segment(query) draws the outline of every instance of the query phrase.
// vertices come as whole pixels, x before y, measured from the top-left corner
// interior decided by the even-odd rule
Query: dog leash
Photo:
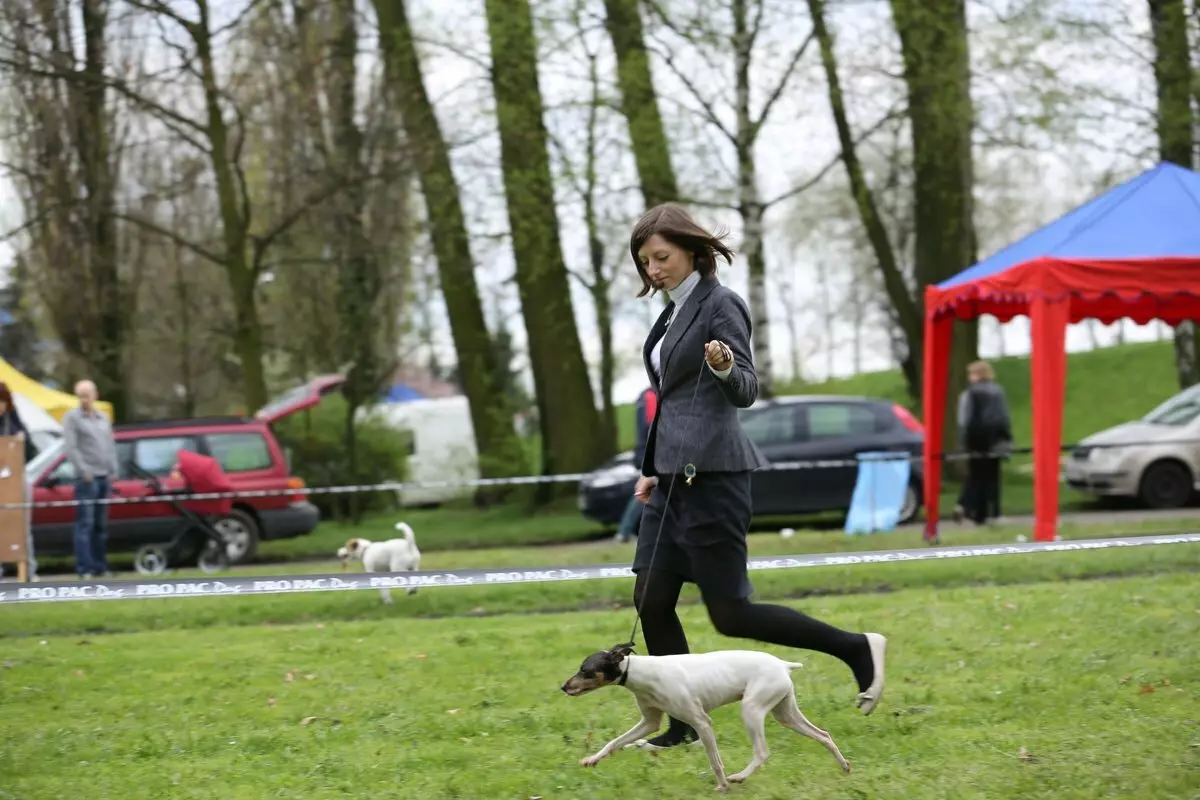
[[[633,648],[641,618],[641,614],[653,570],[653,565],[665,523],[670,499],[682,459],[683,445],[688,440],[685,435],[677,448],[676,460],[672,470],[658,530],[647,568],[647,576],[643,586],[641,602],[635,604],[635,619],[627,646]],[[701,380],[708,367],[706,354],[698,371],[689,408],[689,422],[685,430],[690,433],[694,416],[693,411]],[[684,468],[684,473],[687,484],[690,485],[696,474],[695,466],[689,462]],[[722,348],[722,355],[732,362],[732,352],[724,343],[720,343]]]

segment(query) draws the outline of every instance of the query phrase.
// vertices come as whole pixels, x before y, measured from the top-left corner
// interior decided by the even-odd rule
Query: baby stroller
[[[187,548],[199,546],[198,568],[206,573],[213,573],[229,567],[228,542],[211,523],[210,519],[228,514],[232,508],[232,500],[228,498],[216,499],[186,500],[187,495],[233,492],[233,486],[216,460],[190,451],[180,450],[176,467],[171,477],[183,480],[183,487],[176,489],[165,488],[156,476],[134,465],[132,469],[146,480],[156,494],[175,508],[180,514],[180,525],[173,538],[166,544],[145,545],[136,551],[134,561],[135,570],[144,575],[159,575],[166,571],[171,563],[179,561]]]

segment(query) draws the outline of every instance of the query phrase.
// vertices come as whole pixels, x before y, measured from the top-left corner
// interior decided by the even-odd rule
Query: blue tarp
[[[953,277],[938,284],[938,289],[946,289],[998,275],[1011,268],[1039,258],[1091,260],[1110,260],[1197,257],[1200,248],[1200,173],[1164,162],[1118,185]]]
[[[872,452],[859,454],[858,475],[845,525],[845,531],[848,535],[892,531],[898,524],[910,478],[911,465],[907,458],[898,458],[895,452]]]
[[[389,403],[401,403],[416,400],[424,399],[424,395],[406,384],[399,383],[393,385],[385,394],[382,400]]]

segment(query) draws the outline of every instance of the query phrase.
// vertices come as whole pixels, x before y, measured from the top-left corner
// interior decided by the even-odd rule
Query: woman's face
[[[0,414],[6,413],[8,409],[8,403],[4,400],[0,399]]]
[[[694,269],[692,253],[675,245],[660,235],[656,234],[647,239],[638,252],[638,258],[655,289],[670,291],[679,285]]]

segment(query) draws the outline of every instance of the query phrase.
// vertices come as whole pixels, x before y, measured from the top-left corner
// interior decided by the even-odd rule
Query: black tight
[[[850,667],[861,691],[865,691],[873,679],[873,665],[865,635],[841,630],[789,607],[751,602],[747,599],[713,598],[705,597],[704,601],[711,620],[717,631],[725,636],[750,639],[772,644],[821,652],[838,658]],[[649,656],[689,653],[687,640],[675,608],[684,581],[674,574],[656,570],[643,570],[637,576],[634,593],[635,604],[641,611],[641,622]]]

